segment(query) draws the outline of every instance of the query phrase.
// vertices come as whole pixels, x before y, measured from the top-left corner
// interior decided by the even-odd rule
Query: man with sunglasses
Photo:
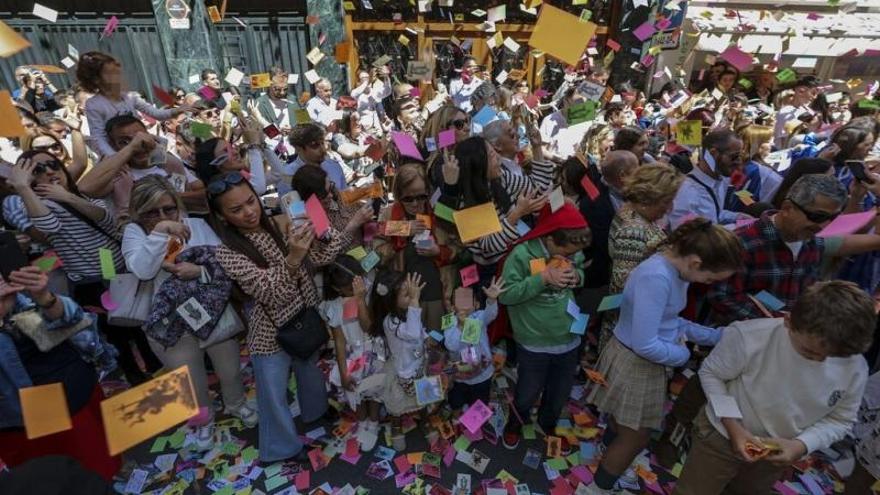
[[[290,131],[296,124],[296,110],[302,109],[295,98],[289,98],[288,72],[280,67],[272,67],[270,85],[266,93],[262,94],[256,101],[256,108],[260,122],[263,127],[273,124],[286,136]]]
[[[880,249],[880,235],[862,234],[824,238],[815,236],[841,213],[847,201],[847,191],[835,177],[824,174],[806,174],[793,185],[778,211],[767,211],[754,223],[736,229],[735,233],[740,238],[745,249],[742,267],[731,277],[711,285],[706,296],[709,309],[708,324],[712,326],[725,326],[737,321],[768,317],[750,297],[765,291],[779,299],[785,305],[781,311],[789,310],[808,287],[821,280],[822,270],[829,258],[840,258]],[[687,429],[706,400],[699,382],[695,377],[684,388],[667,420],[667,427],[655,452],[662,464],[671,466],[678,461],[679,453],[672,441],[677,424]],[[781,312],[774,312],[773,316],[781,316]]]
[[[696,216],[703,217],[715,223],[731,228],[735,227],[736,221],[741,218],[751,218],[750,216],[724,209],[724,200],[730,184],[730,176],[733,171],[742,168],[743,142],[731,130],[720,130],[707,133],[702,141],[701,153],[698,162],[687,176],[674,200],[673,209],[668,216],[672,228],[676,228],[687,220]]]

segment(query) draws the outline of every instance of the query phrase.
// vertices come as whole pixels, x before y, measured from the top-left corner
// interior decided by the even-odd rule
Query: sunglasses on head
[[[828,222],[835,219],[840,213],[839,211],[833,213],[812,211],[807,209],[790,198],[787,198],[790,202],[798,208],[810,222],[818,224]]]
[[[454,127],[459,130],[461,130],[467,127],[469,123],[469,119],[456,119],[451,121],[449,125]]]
[[[225,193],[230,187],[235,186],[241,183],[246,179],[238,172],[231,172],[216,177],[210,181],[206,187],[208,194],[212,196],[216,196]]]
[[[60,171],[63,165],[59,162],[54,160],[52,161],[42,162],[35,165],[32,172],[34,176],[40,175],[44,173],[49,169],[56,171]]]

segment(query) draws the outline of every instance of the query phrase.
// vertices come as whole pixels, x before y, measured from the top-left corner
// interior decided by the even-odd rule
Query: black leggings
[[[119,352],[119,357],[118,361],[126,378],[130,384],[135,385],[145,382],[150,378],[138,365],[131,345],[132,341],[136,345],[145,365],[147,373],[151,374],[161,369],[162,365],[150,348],[146,336],[139,327],[121,327],[108,324],[106,314],[99,314],[98,319],[98,327],[106,336],[108,340]],[[72,291],[73,299],[82,306],[89,306],[102,307],[100,297],[106,289],[101,281],[73,284]]]

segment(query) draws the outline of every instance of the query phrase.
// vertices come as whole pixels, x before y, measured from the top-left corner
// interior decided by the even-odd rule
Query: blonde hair
[[[750,160],[755,158],[758,154],[762,145],[771,141],[774,135],[774,130],[772,127],[755,124],[751,124],[740,128],[737,132],[738,136],[742,141],[744,146],[744,150]]]
[[[156,175],[147,175],[134,183],[131,193],[129,212],[131,216],[131,221],[142,226],[142,215],[146,212],[156,207],[163,196],[168,195],[173,199],[178,210],[181,218],[185,216],[185,210],[181,199],[177,191],[169,181],[163,177]]]
[[[674,198],[684,180],[684,175],[674,168],[666,165],[656,164],[648,164],[635,169],[635,171],[624,179],[623,196],[626,201],[641,205],[650,205],[665,202]]]
[[[393,178],[394,182],[392,188],[395,201],[399,201],[405,188],[420,179],[424,184],[427,192],[428,182],[424,167],[418,163],[405,163],[398,168]]]
[[[419,139],[421,145],[425,147],[425,138],[437,139],[438,134],[447,129],[451,122],[458,113],[468,116],[467,112],[453,105],[444,105],[435,111],[426,121]]]
[[[38,127],[31,132],[27,133],[20,138],[20,147],[22,151],[31,151],[33,148],[33,144],[38,138],[45,137],[50,138],[62,148],[62,156],[59,160],[66,166],[70,165],[72,161],[72,158],[63,144],[56,136],[44,128]],[[51,152],[50,155],[54,156]]]
[[[590,155],[600,160],[603,158],[600,148],[601,143],[610,135],[613,134],[613,128],[607,125],[597,124],[590,129],[585,135],[580,144],[580,148],[585,154]]]

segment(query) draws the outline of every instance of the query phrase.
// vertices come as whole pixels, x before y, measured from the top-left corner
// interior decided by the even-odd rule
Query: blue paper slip
[[[770,293],[764,290],[754,296],[757,300],[761,302],[768,310],[773,311],[778,311],[786,306],[782,301]]]
[[[600,312],[619,308],[621,305],[623,294],[617,294],[615,295],[610,295],[603,298],[596,312]]]
[[[576,319],[581,313],[581,311],[577,303],[573,299],[569,299],[567,306],[567,313],[571,316]]]
[[[380,259],[378,255],[375,251],[371,251],[368,255],[361,260],[361,265],[365,272],[369,272],[371,270],[379,263]]]
[[[483,127],[497,118],[497,114],[489,105],[485,105],[472,119],[474,123],[478,124]]]
[[[570,333],[579,335],[583,335],[589,321],[589,315],[585,314],[579,314],[572,323],[570,329]]]
[[[520,236],[524,236],[531,230],[527,224],[521,220],[517,223],[516,228]]]
[[[436,330],[432,330],[429,334],[430,336],[438,342],[442,342],[444,338],[443,334],[442,334]]]
[[[580,453],[581,461],[584,462],[595,460],[596,456],[596,445],[590,442],[580,442]]]

